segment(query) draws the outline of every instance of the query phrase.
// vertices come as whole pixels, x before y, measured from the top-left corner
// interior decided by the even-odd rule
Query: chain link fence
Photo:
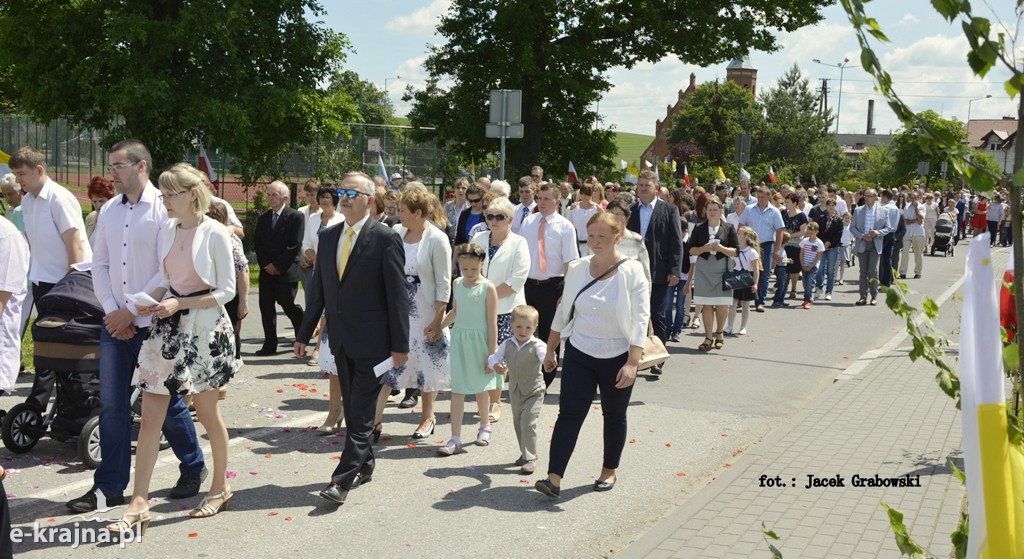
[[[438,192],[443,187],[438,165],[443,155],[437,141],[417,142],[412,139],[410,126],[348,123],[351,136],[338,139],[335,143],[313,145],[283,156],[284,181],[298,186],[310,178],[339,180],[347,171],[360,170],[371,176],[380,174],[379,166],[383,162],[385,174],[415,175],[430,188]],[[0,116],[0,150],[10,154],[23,146],[31,146],[45,154],[48,171],[55,180],[71,187],[81,201],[87,202],[85,189],[93,176],[106,174],[106,152],[102,147],[105,130],[74,127],[62,118],[41,125],[25,115]],[[208,155],[218,176],[217,195],[231,202],[238,212],[246,214],[256,194],[268,179],[258,181],[258,185],[245,185],[233,169],[234,158],[226,153],[209,150]],[[182,160],[198,165],[198,151],[189,149]]]

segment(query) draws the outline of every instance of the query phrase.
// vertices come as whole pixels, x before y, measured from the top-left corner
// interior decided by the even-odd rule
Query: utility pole
[[[824,117],[827,113],[829,109],[828,102],[828,79],[823,77],[822,82],[820,100],[819,104],[819,108],[820,114]]]

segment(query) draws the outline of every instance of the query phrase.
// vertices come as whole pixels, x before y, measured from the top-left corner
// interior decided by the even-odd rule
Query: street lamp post
[[[823,62],[819,59],[812,59],[812,61],[818,64],[833,67],[840,68],[840,80],[837,104],[836,125],[835,134],[838,134],[841,111],[841,104],[843,80],[845,69],[846,67],[858,68],[862,66],[857,65],[849,66],[849,58],[844,58],[844,62],[833,64]]]
[[[968,104],[967,123],[964,125],[969,124],[971,111],[971,107],[974,101],[978,101],[990,98],[993,96],[991,94],[987,94],[986,96],[979,98],[969,100]]]

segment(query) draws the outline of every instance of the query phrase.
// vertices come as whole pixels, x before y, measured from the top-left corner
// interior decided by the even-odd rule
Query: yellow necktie
[[[338,265],[338,279],[341,280],[343,275],[351,252],[352,244],[352,240],[355,234],[354,228],[350,227],[346,227],[345,232],[345,236],[340,255]]]

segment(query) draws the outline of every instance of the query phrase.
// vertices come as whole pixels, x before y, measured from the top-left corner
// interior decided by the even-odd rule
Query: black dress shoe
[[[332,482],[324,489],[319,494],[319,496],[324,499],[340,505],[344,503],[347,497],[348,491],[339,484]]]
[[[412,408],[416,406],[418,402],[418,398],[420,394],[420,390],[416,389],[411,389],[406,391],[406,396],[398,405],[399,408],[404,409]]]
[[[601,492],[609,491],[613,489],[615,485],[616,480],[614,479],[610,481],[602,481],[598,480],[594,482],[594,491]]]
[[[558,498],[560,494],[560,488],[556,486],[547,479],[540,479],[535,484],[535,488],[540,492],[552,498]]]
[[[67,508],[75,512],[82,513],[97,511],[105,511],[117,506],[124,505],[126,501],[124,495],[106,496],[98,488],[93,487],[89,492],[80,497],[71,500],[66,503]]]
[[[371,483],[373,479],[372,475],[373,473],[372,470],[366,473],[362,472],[357,473],[352,485],[353,490],[365,484]]]
[[[279,353],[276,347],[265,347],[254,352],[254,356],[273,356]]]
[[[660,375],[664,372],[661,364],[651,367],[650,372],[655,375]]]
[[[177,482],[167,495],[172,499],[180,499],[194,496],[198,494],[202,483],[208,475],[208,470],[204,467],[200,472],[186,473],[181,474]]]

